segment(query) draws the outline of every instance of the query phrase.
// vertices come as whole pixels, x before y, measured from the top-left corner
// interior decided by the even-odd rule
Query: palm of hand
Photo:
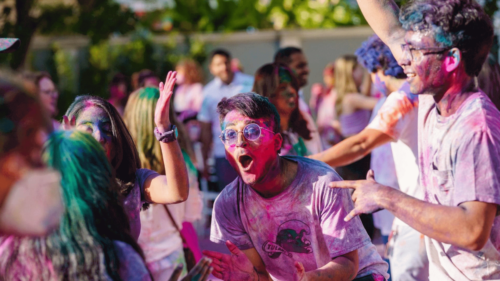
[[[165,83],[160,83],[159,88],[160,92],[160,96],[157,103],[155,110],[155,115],[154,117],[155,123],[159,130],[163,132],[163,131],[167,130],[170,124],[169,116],[170,106],[170,101],[173,94],[173,90],[176,80],[176,71],[172,72],[170,71],[167,75]]]
[[[226,267],[223,274],[224,280],[254,280],[254,275],[255,273],[253,265],[245,254],[237,255],[232,254],[224,256],[223,260],[222,260]]]

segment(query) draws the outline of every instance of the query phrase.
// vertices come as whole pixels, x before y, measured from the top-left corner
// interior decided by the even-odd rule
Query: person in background
[[[306,120],[303,115],[304,113],[299,110],[298,99],[299,82],[295,75],[289,68],[282,64],[266,64],[256,71],[253,91],[258,94],[268,98],[276,108],[280,116],[281,123],[280,126],[281,130],[280,132],[283,138],[283,146],[279,155],[288,155],[305,156],[321,152],[322,150],[318,132],[309,130]]]
[[[217,111],[216,111],[218,102],[225,97],[230,97],[242,92],[247,92],[251,90],[254,81],[253,77],[239,72],[233,72],[230,66],[231,56],[228,51],[221,49],[216,49],[211,53],[209,67],[211,74],[215,77],[203,88],[203,102],[198,116],[201,126],[201,136],[204,173],[203,176],[208,179],[208,168],[207,161],[211,153],[215,159],[215,169],[218,180],[218,187],[219,191],[236,178],[237,174],[226,159],[224,145],[220,142],[219,138],[221,131]]]
[[[477,82],[480,89],[484,91],[485,93],[491,100],[500,111],[500,66],[495,58],[491,53],[489,55],[482,68],[477,78]]]
[[[312,86],[311,93],[310,106],[317,115],[316,121],[322,142],[323,147],[328,147],[341,141],[341,127],[338,118],[334,109],[336,104],[337,94],[335,88],[335,70],[334,63],[329,63],[325,68],[323,72],[323,77],[324,85],[317,83]]]
[[[126,76],[120,73],[118,73],[113,76],[109,88],[110,99],[109,97],[108,102],[114,106],[121,115],[123,115],[125,104],[126,106],[128,96],[127,81]]]
[[[181,122],[184,120],[195,118],[201,107],[203,99],[203,74],[200,65],[195,61],[191,59],[184,59],[179,62],[176,67],[177,75],[177,86],[174,92],[174,109],[179,115]]]
[[[89,134],[77,131],[57,131],[51,135],[45,147],[44,159],[49,167],[61,172],[61,192],[65,208],[60,227],[46,237],[38,238],[7,236],[0,237],[0,275],[3,280],[146,280],[151,280],[150,275],[145,265],[142,250],[131,235],[127,217],[119,200],[119,188],[113,176],[113,172],[102,146]]]
[[[0,75],[0,226],[0,235],[12,234],[34,236],[44,236],[58,226],[63,210],[60,188],[60,175],[58,171],[47,167],[42,160],[42,146],[53,129],[50,119],[39,98],[36,86],[32,83],[1,70]]]
[[[158,87],[160,80],[156,74],[152,71],[148,69],[144,69],[139,72],[138,77],[138,88],[147,87]]]
[[[53,81],[50,75],[46,72],[38,72],[34,73],[25,73],[24,78],[31,81],[36,85],[38,94],[42,103],[42,104],[52,119],[53,130],[59,129],[61,124],[57,120],[53,119],[57,114],[58,110],[57,105],[59,94]]]
[[[184,162],[182,151],[177,141],[176,127],[171,124],[169,117],[169,105],[175,81],[175,72],[169,72],[166,79],[165,84],[160,83],[160,96],[153,119],[156,126],[154,134],[160,144],[165,170],[165,175],[160,175],[151,169],[141,169],[140,159],[137,150],[128,130],[116,109],[109,103],[102,98],[90,96],[79,96],[69,107],[64,117],[64,129],[74,129],[90,133],[97,139],[104,149],[118,181],[125,211],[129,217],[132,236],[137,239],[141,231],[140,212],[143,206],[150,203],[165,204],[180,203],[187,199],[189,192],[188,177],[185,165],[178,165]]]
[[[178,264],[184,264],[184,275],[187,268],[183,251],[183,240],[187,241],[189,247],[195,255],[196,261],[202,259],[195,230],[191,222],[201,218],[202,202],[197,179],[197,171],[193,162],[194,154],[183,125],[176,119],[174,110],[171,108],[169,112],[171,123],[177,127],[178,135],[177,139],[181,148],[188,172],[189,186],[189,197],[185,202],[173,205],[154,204],[140,213],[141,221],[141,232],[138,241],[145,253],[147,265],[155,280],[168,280]],[[155,109],[161,94],[157,88],[145,87],[134,93],[135,99],[127,104],[125,111],[124,120],[137,147],[141,167],[155,171],[161,174],[166,174],[160,145],[153,133],[155,125],[153,120]],[[181,227],[181,233],[177,231],[177,226]]]
[[[233,58],[231,61],[231,68],[233,72],[239,72],[244,73],[244,69],[242,63],[241,65],[241,61],[237,58]]]
[[[356,51],[360,64],[370,71],[374,86],[381,92],[388,95],[378,111],[376,115],[368,126],[361,132],[332,147],[320,154],[312,156],[311,158],[323,161],[332,166],[342,166],[353,162],[372,152],[372,168],[375,172],[375,178],[384,185],[396,188],[409,195],[419,198],[423,198],[423,192],[418,183],[419,172],[418,163],[417,127],[418,115],[418,97],[411,94],[404,72],[392,54],[388,46],[375,35],[363,43],[362,47]],[[388,252],[391,265],[391,277],[393,281],[406,280],[429,280],[429,263],[424,245],[424,236],[399,219],[396,219],[392,226]],[[379,155],[377,149],[389,144],[392,151],[392,165],[387,156],[383,154]],[[373,214],[374,220],[383,219],[382,214],[388,211],[384,210]],[[393,216],[387,216],[385,220],[392,220]],[[397,182],[393,183],[395,174]]]

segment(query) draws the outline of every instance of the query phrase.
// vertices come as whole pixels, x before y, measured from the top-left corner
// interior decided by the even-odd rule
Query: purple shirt
[[[298,163],[297,175],[289,187],[279,194],[271,198],[263,198],[238,177],[224,189],[215,201],[211,231],[211,240],[219,244],[229,240],[242,250],[253,248],[258,252],[272,278],[276,280],[295,280],[294,260],[302,262],[307,272],[323,266],[337,257],[358,249],[359,261],[358,277],[376,273],[387,277],[387,265],[377,253],[358,217],[344,223],[344,218],[354,207],[348,190],[328,188],[328,183],[341,180],[337,173],[324,163],[306,158],[288,156],[284,158]]]
[[[432,203],[448,206],[458,206],[463,202],[478,201],[500,205],[500,113],[486,95],[482,92],[472,93],[452,116],[442,117],[437,110],[432,96],[419,96],[419,118],[418,122],[420,183],[425,192],[425,200]],[[500,218],[496,217],[491,231],[490,238],[481,251],[471,251],[426,237],[426,245],[430,263],[430,272],[431,280],[500,280]]]
[[[142,206],[145,201],[144,196],[144,184],[147,179],[152,176],[156,176],[160,175],[156,172],[148,169],[138,169],[136,172],[136,178],[134,186],[128,195],[123,201],[124,210],[128,217],[132,236],[136,241],[140,234],[141,228],[140,213]]]

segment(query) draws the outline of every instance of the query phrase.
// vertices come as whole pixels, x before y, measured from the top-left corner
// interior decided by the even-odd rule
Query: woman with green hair
[[[177,264],[186,264],[183,252],[183,239],[193,252],[195,260],[199,260],[201,255],[196,234],[191,222],[201,218],[202,204],[197,178],[197,171],[194,162],[194,153],[182,123],[178,122],[171,102],[169,114],[169,119],[178,129],[178,142],[183,154],[188,173],[189,185],[189,196],[186,202],[167,206],[160,204],[155,204],[140,213],[142,229],[138,241],[144,251],[147,265],[153,276],[157,280],[165,280],[171,276]],[[155,109],[160,98],[160,92],[157,88],[148,87],[140,89],[133,93],[126,106],[124,114],[124,121],[137,148],[140,163],[142,167],[164,174],[165,170],[160,145],[153,134]],[[181,166],[185,163],[177,163]]]
[[[5,280],[151,280],[150,274],[145,266],[142,251],[130,233],[128,219],[119,200],[119,190],[111,167],[101,146],[91,135],[76,131],[59,131],[52,134],[46,144],[43,156],[48,166],[60,172],[61,176],[62,197],[65,208],[59,228],[46,237],[40,238],[5,236],[0,238],[0,279]]]

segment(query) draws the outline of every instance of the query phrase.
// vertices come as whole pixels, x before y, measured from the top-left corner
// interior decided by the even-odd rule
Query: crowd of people
[[[261,66],[253,75],[245,74],[240,62],[224,49],[215,49],[209,57],[209,72],[214,78],[204,86],[204,74],[198,62],[190,59],[181,60],[163,81],[151,70],[142,70],[129,77],[117,73],[110,82],[108,99],[90,95],[78,96],[57,121],[57,87],[48,73],[0,74],[0,280],[208,280],[211,276],[224,280],[354,280],[358,281],[457,280],[500,280],[500,222],[497,216],[500,202],[500,67],[490,52],[494,34],[491,20],[475,0],[413,0],[401,8],[392,1],[364,0],[357,3],[376,35],[369,37],[354,53],[342,56],[324,66],[323,83],[312,85],[309,103],[304,101],[304,90],[309,81],[309,67],[306,54],[298,47],[279,48],[272,61]],[[227,246],[228,252],[201,251],[195,222],[201,219],[204,201],[199,182],[212,181],[212,191],[219,193],[210,216],[210,241]],[[20,42],[1,39],[0,49],[6,51]],[[383,252],[374,245],[376,237],[382,238]]]

